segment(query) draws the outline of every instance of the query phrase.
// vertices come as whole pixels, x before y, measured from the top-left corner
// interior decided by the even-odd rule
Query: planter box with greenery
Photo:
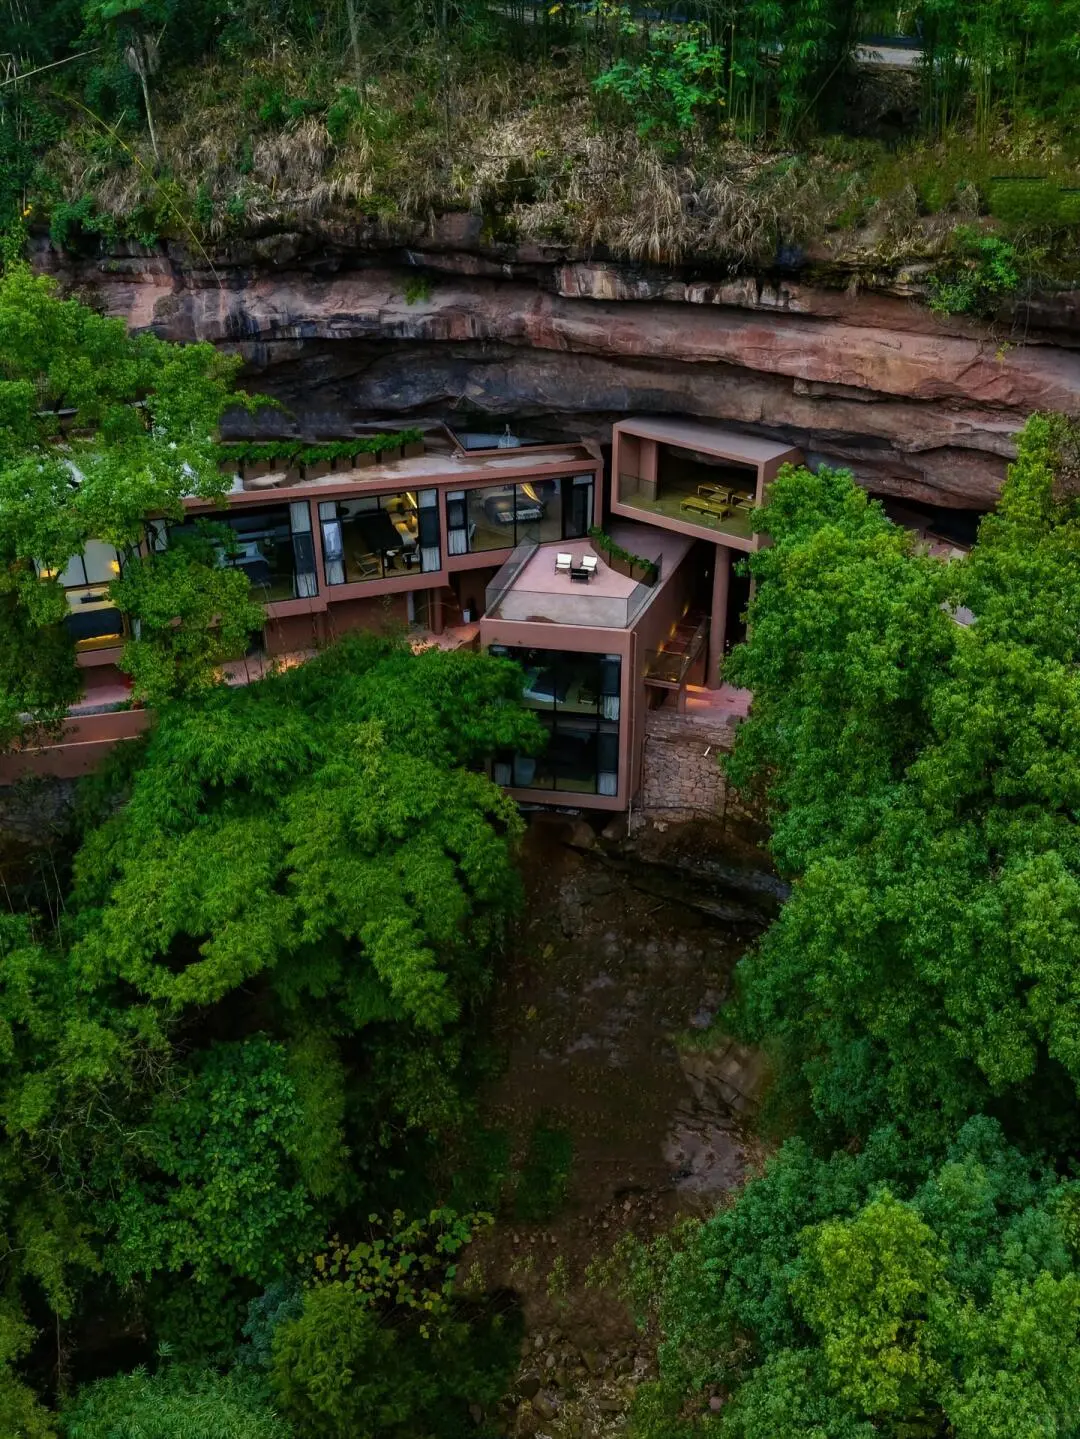
[[[650,586],[655,584],[659,576],[659,567],[654,561],[631,553],[620,546],[598,527],[592,527],[589,531],[589,538],[595,550],[612,570],[636,581],[645,583]]]
[[[379,460],[386,464],[401,458],[403,446],[408,454],[423,454],[423,433],[415,428],[400,431],[358,436],[347,440],[310,444],[290,439],[226,444],[218,447],[219,462],[226,473],[233,473],[241,467],[245,479],[259,477],[271,471],[286,471],[288,483],[299,483],[302,473],[311,479],[327,475],[331,470],[348,471],[372,466]]]

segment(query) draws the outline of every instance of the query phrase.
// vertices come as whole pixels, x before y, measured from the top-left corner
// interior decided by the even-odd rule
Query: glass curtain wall
[[[428,489],[383,495],[360,496],[355,499],[320,502],[319,509],[327,583],[331,585],[361,582],[440,570],[441,556],[437,490]]]
[[[230,551],[221,550],[221,565],[242,570],[247,576],[256,598],[268,603],[314,596],[317,592],[314,548],[309,505],[301,502],[264,508],[237,508],[223,514],[213,513],[198,518],[211,525],[228,527],[234,536]],[[169,534],[197,533],[198,519],[170,528]]]
[[[64,589],[69,611],[63,622],[79,651],[121,644],[125,633],[123,616],[109,600],[107,586],[121,574],[121,557],[112,545],[89,539],[82,554],[71,558],[57,578]],[[55,572],[42,569],[38,571],[43,579],[53,579]]]
[[[593,479],[591,475],[527,481],[522,483],[449,492],[447,496],[448,553],[454,555],[486,550],[511,548],[528,537],[540,543],[584,537],[592,521]]]
[[[584,654],[562,651],[492,646],[490,652],[517,660],[524,672],[523,702],[535,711],[549,738],[543,752],[535,757],[503,753],[497,757],[492,774],[498,783],[517,788],[616,796],[618,790],[621,660],[618,655]]]

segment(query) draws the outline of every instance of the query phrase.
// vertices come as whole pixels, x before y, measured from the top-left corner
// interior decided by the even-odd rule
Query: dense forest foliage
[[[0,578],[0,746],[19,736],[27,715],[44,726],[57,723],[81,688],[72,639],[61,623],[69,610],[60,578],[69,559],[93,539],[113,545],[122,557],[123,575],[112,585],[113,597],[136,624],[121,664],[134,676],[136,696],[157,702],[208,684],[222,660],[244,653],[249,632],[262,626],[262,610],[251,601],[244,576],[216,565],[209,535],[161,551],[145,544],[149,520],[177,520],[186,495],[218,500],[228,487],[214,450],[215,425],[226,405],[246,402],[233,388],[238,363],[206,345],[172,347],[148,335],[129,337],[122,321],[103,318],[76,301],[58,299],[53,283],[13,258],[0,276]]]
[[[118,549],[110,597],[136,622],[120,662],[156,713],[154,727],[86,785],[73,855],[4,878],[0,931],[0,1434],[20,1439],[63,1433],[77,1439],[283,1439],[294,1434],[440,1436],[475,1431],[468,1405],[497,1400],[519,1343],[514,1306],[459,1290],[455,1261],[499,1195],[499,1180],[451,1162],[471,1129],[470,1104],[485,1052],[479,1016],[522,891],[514,860],[522,825],[514,806],[483,772],[495,749],[533,750],[541,733],[520,702],[521,674],[511,662],[438,650],[416,655],[395,635],[353,637],[299,667],[239,689],[222,684],[221,661],[242,653],[265,618],[243,575],[218,562],[229,533],[211,523],[161,549],[159,524],[182,517],[184,497],[217,500],[230,482],[220,471],[215,426],[225,406],[252,403],[234,389],[236,365],[207,346],[173,347],[98,316],[11,257],[0,280],[0,745],[18,744],[59,723],[80,685],[60,572],[93,539]]]
[[[772,1122],[788,1141],[730,1208],[633,1261],[631,1288],[661,1330],[661,1382],[641,1395],[636,1432],[654,1439],[701,1431],[752,1439],[954,1436],[963,1439],[1076,1435],[1080,1377],[1080,1288],[1077,929],[1080,912],[1080,513],[1075,426],[1061,417],[1035,416],[1025,429],[997,511],[985,518],[971,556],[947,564],[922,552],[844,472],[788,470],[773,484],[762,521],[775,542],[749,561],[759,585],[750,609],[750,641],[734,654],[727,676],[754,689],[754,705],[728,766],[733,778],[768,795],[774,859],[794,884],[781,916],[738,967],[738,996],[723,1018],[773,1056]]]
[[[281,1439],[309,1435],[447,1439],[479,1430],[470,1409],[500,1395],[518,1350],[517,1316],[505,1297],[464,1292],[456,1261],[493,1206],[492,1178],[458,1163],[485,1054],[481,1016],[520,896],[518,812],[482,770],[492,752],[538,745],[513,664],[469,654],[412,653],[390,637],[355,639],[240,691],[217,682],[261,617],[213,526],[159,550],[148,522],[222,493],[215,426],[236,394],[236,365],[206,346],[171,347],[59,297],[18,258],[26,232],[15,231],[0,289],[0,744],[59,723],[78,685],[58,573],[93,538],[125,557],[111,596],[136,623],[122,663],[158,718],[82,795],[71,867],[6,894],[0,916],[0,1433],[19,1439]],[[1075,426],[1037,415],[970,558],[933,560],[841,471],[784,471],[758,521],[773,543],[754,556],[750,636],[725,673],[755,693],[729,775],[768,804],[773,859],[793,887],[778,919],[739,965],[737,995],[720,1022],[770,1055],[773,1158],[726,1210],[628,1254],[628,1292],[661,1339],[659,1381],[640,1390],[632,1425],[643,1439],[710,1433],[736,1439],[1075,1439],[1080,1392],[1079,992],[1080,874],[1080,514]],[[936,304],[990,314],[1030,265],[1067,254],[1076,222],[1077,4],[934,0],[888,13],[827,0],[715,4],[656,14],[613,5],[175,3],[171,0],[10,0],[0,17],[0,217],[74,247],[167,237],[191,246],[342,214],[389,227],[443,206],[480,209],[492,243],[529,234],[670,260],[691,252],[743,263],[829,224],[886,236],[938,216]],[[897,24],[921,40],[913,107],[890,142],[851,133],[858,40]]]
[[[237,395],[234,366],[204,346],[173,348],[94,315],[11,257],[0,282],[0,517],[4,740],[57,720],[73,692],[72,647],[59,622],[57,569],[91,538],[106,535],[127,557],[113,592],[143,624],[124,661],[158,713],[154,727],[83,788],[71,867],[5,889],[0,922],[0,1432],[25,1439],[286,1439],[310,1435],[445,1439],[482,1430],[517,1361],[521,1324],[509,1297],[463,1285],[458,1258],[500,1202],[506,1175],[474,1155],[476,1080],[487,1062],[482,1014],[521,894],[516,806],[482,772],[492,753],[541,743],[514,664],[466,652],[415,654],[391,635],[356,637],[244,688],[220,685],[220,666],[254,623],[247,589],[221,589],[212,531],[159,551],[147,522],[221,490],[214,424]],[[659,1380],[639,1388],[631,1427],[643,1439],[712,1433],[738,1439],[1072,1439],[1080,1393],[1080,1211],[1076,951],[1080,912],[1080,490],[1076,423],[1035,415],[971,555],[947,563],[928,554],[842,471],[782,470],[757,521],[773,542],[748,560],[756,582],[747,641],[727,662],[726,677],[755,694],[728,768],[732,781],[767,804],[774,862],[793,886],[778,918],[738,965],[736,994],[717,1021],[770,1056],[773,1157],[727,1208],[648,1247],[625,1245],[627,1292],[659,1337]]]
[[[508,662],[436,651],[417,656],[390,639],[347,641],[306,665],[239,690],[220,687],[167,704],[149,740],[96,780],[67,890],[0,918],[0,1093],[5,1241],[0,1431],[7,1435],[130,1435],[283,1436],[290,1433],[408,1435],[455,1433],[469,1402],[498,1398],[517,1339],[512,1317],[455,1291],[454,1258],[485,1218],[445,1158],[468,1116],[468,1075],[479,1062],[470,1027],[521,892],[512,857],[521,826],[513,804],[476,767],[495,747],[535,745],[534,721],[517,704],[521,678]],[[169,1362],[75,1392],[109,1349]],[[68,1402],[55,1422],[10,1367],[19,1357],[40,1393]]]
[[[492,243],[523,238],[606,246],[619,254],[668,260],[694,255],[761,264],[829,231],[854,232],[857,246],[894,255],[915,248],[962,272],[986,260],[964,228],[989,215],[1020,258],[1020,274],[1046,269],[1072,252],[1077,223],[1078,12],[1075,0],[1007,0],[985,5],[939,0],[897,7],[840,0],[700,0],[689,7],[448,0],[404,6],[377,0],[279,0],[264,6],[244,0],[10,0],[0,15],[0,49],[8,66],[0,85],[0,224],[24,212],[59,243],[77,247],[171,236],[194,253],[219,239],[346,218],[393,234],[437,210],[480,210]],[[912,70],[871,84],[856,62],[860,42],[900,31],[917,46]],[[951,308],[979,308],[960,294]]]

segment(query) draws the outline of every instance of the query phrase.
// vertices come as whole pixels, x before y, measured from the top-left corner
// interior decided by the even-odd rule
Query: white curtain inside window
[[[312,597],[317,594],[317,584],[314,569],[314,550],[311,541],[311,521],[309,504],[303,500],[290,503],[290,528],[294,536],[308,535],[307,545],[298,546],[294,544],[295,568],[295,578],[297,593],[300,598]],[[311,560],[302,560],[300,555],[309,555]]]
[[[345,580],[343,557],[343,542],[341,525],[337,517],[336,502],[322,502],[319,507],[323,544],[323,555],[326,580],[329,585],[343,584]]]
[[[417,508],[422,513],[418,516],[421,539],[428,530],[437,541],[438,535],[438,498],[436,489],[419,490],[417,496]],[[421,570],[424,572],[438,571],[441,567],[441,556],[439,544],[420,544]]]

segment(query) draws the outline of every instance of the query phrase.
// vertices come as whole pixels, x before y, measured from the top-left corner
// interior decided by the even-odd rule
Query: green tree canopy
[[[513,858],[522,824],[511,801],[482,773],[482,762],[499,747],[531,748],[541,739],[534,718],[520,706],[520,673],[512,663],[469,653],[411,652],[393,640],[357,635],[307,664],[240,689],[216,688],[168,707],[150,735],[117,757],[113,773],[98,780],[103,818],[89,818],[63,917],[46,924],[31,914],[0,918],[0,1212],[4,1214],[11,1330],[0,1402],[22,1403],[15,1367],[32,1337],[19,1296],[42,1297],[65,1325],[78,1330],[96,1285],[136,1309],[148,1339],[166,1340],[182,1361],[226,1360],[235,1350],[246,1307],[260,1292],[297,1276],[301,1253],[324,1245],[332,1227],[348,1238],[373,1208],[397,1202],[386,1172],[407,1174],[416,1194],[424,1192],[425,1157],[464,1113],[459,1071],[464,1027],[490,984],[493,964],[521,892]],[[180,1414],[187,1401],[133,1379],[125,1395],[143,1384]]]
[[[1074,1436],[1080,1389],[1080,1255],[1077,1248],[1077,1186],[1008,1146],[997,1123],[981,1117],[969,1121],[937,1162],[929,1161],[891,1131],[877,1131],[861,1154],[817,1159],[802,1141],[789,1141],[729,1209],[689,1231],[685,1244],[661,1268],[659,1316],[664,1332],[660,1392],[647,1395],[641,1413],[703,1410],[704,1429],[735,1439],[872,1439],[1002,1439]],[[730,1395],[716,1417],[703,1401],[710,1389]]]
[[[738,783],[764,785],[769,797],[774,854],[795,885],[778,921],[740,966],[738,1020],[746,1034],[773,1047],[781,1065],[785,1098],[838,1138],[862,1133],[894,1114],[929,1134],[989,1104],[1013,1125],[1071,1126],[1080,1066],[1080,1000],[1075,963],[1080,905],[1080,627],[1080,512],[1065,480],[1072,436],[1065,421],[1035,416],[1026,428],[997,513],[985,520],[970,558],[945,565],[922,554],[843,473],[790,470],[777,479],[762,521],[775,543],[750,561],[758,582],[749,643],[733,657],[728,676],[755,693],[729,770]]]
[[[62,1433],[66,1439],[293,1439],[294,1429],[277,1414],[259,1377],[250,1372],[234,1371],[228,1374],[169,1365],[153,1375],[143,1369],[88,1385],[62,1413]]]
[[[79,690],[72,644],[61,626],[68,609],[58,577],[71,557],[81,555],[90,539],[113,545],[132,564],[129,576],[115,589],[115,599],[149,627],[145,646],[130,644],[125,658],[142,689],[156,699],[194,684],[192,668],[204,671],[251,626],[254,608],[236,583],[215,574],[214,556],[185,551],[186,561],[168,554],[135,558],[149,517],[180,518],[185,496],[215,501],[228,488],[213,451],[219,414],[237,399],[233,389],[238,362],[206,345],[174,346],[147,334],[129,335],[121,321],[100,316],[77,301],[58,298],[54,282],[12,261],[0,279],[0,745],[19,734],[21,715],[55,723]],[[186,672],[146,677],[162,647],[161,632],[177,618],[184,637],[197,630],[202,648],[189,641]],[[212,603],[223,607],[212,647],[206,621]]]

